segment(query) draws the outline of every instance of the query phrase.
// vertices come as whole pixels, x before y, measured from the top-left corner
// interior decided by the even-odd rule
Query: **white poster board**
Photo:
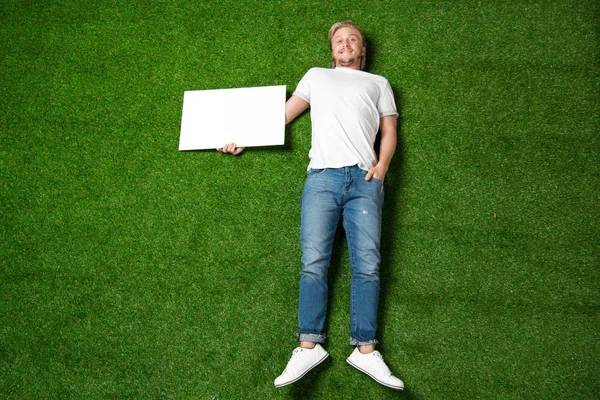
[[[195,150],[220,148],[229,143],[235,143],[240,147],[283,145],[285,137],[285,117],[286,85],[261,87],[184,91],[179,150]]]

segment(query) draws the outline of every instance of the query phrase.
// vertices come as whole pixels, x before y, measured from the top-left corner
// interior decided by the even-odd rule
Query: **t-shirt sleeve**
[[[395,103],[393,91],[389,83],[386,79],[382,87],[382,91],[377,104],[377,109],[381,117],[393,115],[399,116]]]
[[[298,97],[310,104],[310,84],[309,84],[311,72],[313,70],[309,70],[303,77],[298,84],[297,88],[296,89],[293,94],[293,95]]]

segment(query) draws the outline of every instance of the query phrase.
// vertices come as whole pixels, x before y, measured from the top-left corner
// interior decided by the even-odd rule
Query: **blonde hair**
[[[366,40],[359,27],[352,22],[348,20],[335,23],[329,30],[328,39],[331,53],[333,51],[332,44],[332,40],[334,36],[336,31],[342,28],[352,28],[356,29],[360,33],[362,41],[363,48],[365,49],[365,54],[360,57],[360,70],[364,70],[366,66]],[[336,62],[332,54],[332,58],[329,65],[330,68],[336,68]]]

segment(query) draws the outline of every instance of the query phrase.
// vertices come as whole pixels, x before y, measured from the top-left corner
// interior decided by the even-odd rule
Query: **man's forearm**
[[[380,127],[381,138],[380,142],[379,161],[374,167],[370,168],[365,178],[368,182],[373,177],[379,180],[383,181],[387,172],[396,148],[397,140],[396,131],[397,117],[395,116],[388,116],[381,118]]]
[[[387,116],[382,118],[380,126],[381,134],[379,158],[379,163],[385,166],[386,170],[388,169],[396,149],[397,143],[397,134],[396,130],[397,124],[397,116]]]
[[[385,166],[387,171],[392,160],[393,156],[395,152],[397,141],[395,134],[393,135],[382,136],[380,144],[380,148],[379,163]]]

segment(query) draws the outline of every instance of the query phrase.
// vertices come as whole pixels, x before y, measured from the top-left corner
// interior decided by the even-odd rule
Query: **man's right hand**
[[[218,151],[225,153],[229,153],[234,155],[238,155],[246,148],[242,147],[237,147],[236,143],[230,143],[225,145],[225,146],[221,148],[217,148]]]

